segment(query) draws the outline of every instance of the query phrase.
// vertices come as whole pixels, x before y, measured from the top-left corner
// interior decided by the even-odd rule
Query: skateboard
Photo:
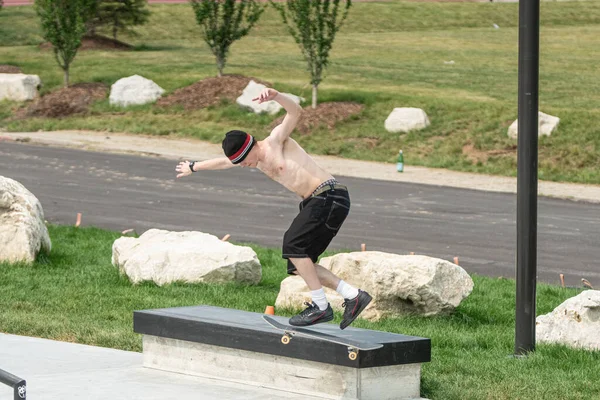
[[[284,333],[280,341],[285,345],[289,344],[294,335],[298,335],[322,340],[346,346],[348,350],[348,356],[350,360],[356,360],[356,359],[360,350],[365,351],[377,349],[383,347],[383,344],[358,341],[350,339],[344,338],[329,334],[299,327],[283,324],[275,320],[268,316],[263,315],[263,319],[270,325],[276,329],[283,331]]]

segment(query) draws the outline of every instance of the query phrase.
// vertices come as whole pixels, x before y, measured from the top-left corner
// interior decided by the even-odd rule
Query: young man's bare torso
[[[281,184],[289,190],[304,198],[310,196],[317,187],[323,182],[333,178],[333,176],[321,168],[316,163],[294,139],[288,138],[282,144],[268,138],[264,140],[256,143],[263,155],[257,164],[257,168],[273,180]]]

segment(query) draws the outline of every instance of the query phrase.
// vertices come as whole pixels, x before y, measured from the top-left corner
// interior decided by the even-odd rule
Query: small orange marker
[[[366,245],[367,244],[363,243],[361,245],[361,251],[364,251],[362,252],[366,251]]]
[[[564,289],[565,287],[564,276],[565,275],[561,273],[559,276],[560,278],[561,285]]]
[[[274,311],[274,306],[266,306],[266,308],[264,314],[270,315],[274,315],[275,314]]]
[[[415,255],[415,253],[414,252],[410,252],[410,255]]]
[[[221,240],[222,241],[228,241],[230,237],[230,234],[226,234]]]
[[[454,257],[454,263],[457,265],[459,265],[459,259],[458,257]]]
[[[77,213],[77,218],[76,222],[75,227],[79,227],[81,223],[81,219],[82,215],[81,213]]]

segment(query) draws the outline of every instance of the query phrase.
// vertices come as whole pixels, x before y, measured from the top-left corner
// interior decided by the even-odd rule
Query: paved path
[[[308,396],[248,385],[161,371],[142,367],[143,354],[118,350],[0,333],[0,368],[26,380],[28,398],[36,400],[129,400],[133,399],[154,400],[179,399],[224,400],[308,400],[317,398]],[[12,399],[12,390],[7,386],[0,384],[0,399]]]

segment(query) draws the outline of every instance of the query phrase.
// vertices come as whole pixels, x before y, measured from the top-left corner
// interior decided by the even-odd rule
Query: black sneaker
[[[312,303],[305,302],[304,304],[308,306],[306,309],[299,314],[290,318],[289,323],[294,326],[307,326],[319,323],[327,322],[333,320],[334,317],[332,308],[329,303],[326,310],[320,310],[318,306],[314,302]]]
[[[340,324],[340,329],[344,329],[352,323],[369,303],[371,302],[372,298],[368,293],[359,289],[359,294],[353,299],[346,299],[342,305],[345,309],[342,322]]]

